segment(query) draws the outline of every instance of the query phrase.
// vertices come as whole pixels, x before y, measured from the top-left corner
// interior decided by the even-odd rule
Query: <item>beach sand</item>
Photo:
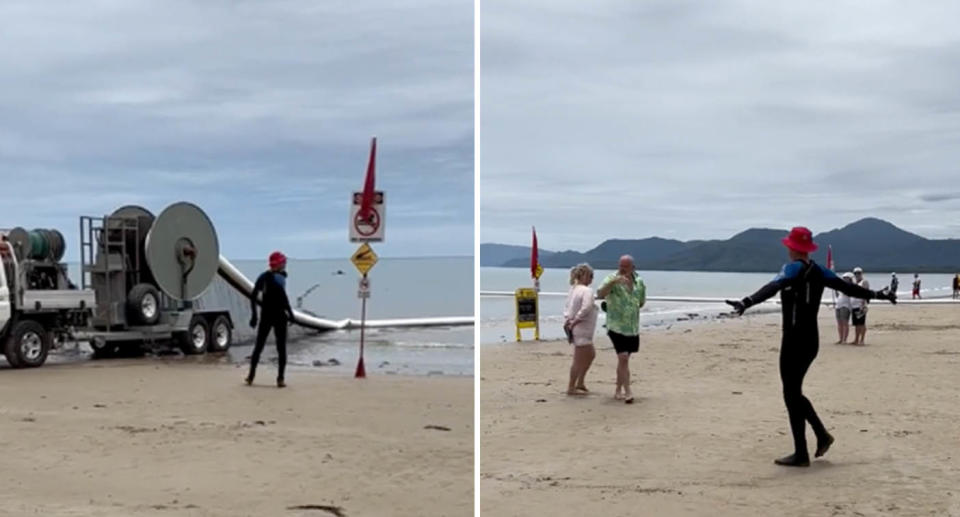
[[[765,516],[960,515],[960,306],[892,306],[875,304],[870,309],[866,347],[833,345],[837,336],[831,310],[821,310],[821,350],[806,378],[804,391],[837,441],[828,453],[806,469],[775,466],[772,459],[793,452],[777,368],[780,328],[779,314],[758,315],[643,333],[640,353],[631,360],[637,403],[631,406],[613,400],[616,358],[607,338],[598,338],[598,356],[586,379],[592,395],[576,399],[565,395],[571,350],[565,342],[524,343],[481,347],[481,397],[480,502],[482,515],[559,517],[571,515],[637,516],[654,515]],[[815,440],[808,426],[811,455]]]
[[[289,387],[281,390],[272,385],[275,369],[270,365],[261,366],[257,387],[243,386],[244,368],[172,358],[146,358],[50,365],[31,370],[0,369],[0,516],[331,516],[337,512],[293,507],[307,505],[338,507],[347,517],[372,516],[472,515],[473,507],[473,378],[374,376],[362,380],[322,373],[288,372]],[[425,428],[438,425],[450,430]]]

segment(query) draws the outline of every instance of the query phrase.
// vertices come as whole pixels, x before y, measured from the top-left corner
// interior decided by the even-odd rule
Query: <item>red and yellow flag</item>
[[[533,228],[531,254],[531,274],[534,279],[539,279],[542,274],[543,270],[542,266],[539,264],[537,239],[535,227]]]

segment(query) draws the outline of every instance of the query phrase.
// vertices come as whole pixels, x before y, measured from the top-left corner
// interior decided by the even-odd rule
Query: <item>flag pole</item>
[[[536,341],[540,341],[539,324],[539,298],[540,286],[538,273],[540,269],[537,238],[535,229],[532,225],[531,269],[531,275],[533,279],[533,285],[536,298],[535,302],[536,306],[535,335],[534,337]]]

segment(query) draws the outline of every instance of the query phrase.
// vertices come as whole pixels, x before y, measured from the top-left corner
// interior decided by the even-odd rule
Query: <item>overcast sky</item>
[[[158,213],[172,201],[195,201],[210,215],[219,233],[222,253],[232,258],[262,258],[275,248],[295,257],[348,257],[355,247],[346,240],[350,192],[361,189],[372,135],[378,135],[378,187],[387,193],[386,242],[375,247],[381,256],[471,255],[473,250],[473,5],[471,0],[347,1],[239,1],[129,0],[74,2],[39,2],[25,0],[0,3],[0,227],[54,227],[65,233],[70,257],[77,258],[79,215],[104,215],[125,204],[140,204]]]
[[[725,238],[749,227],[787,228],[802,224],[819,233],[873,215],[930,238],[960,237],[960,3],[948,1],[913,3],[874,0],[793,2],[731,1],[534,0],[523,2],[484,0],[481,15],[481,241],[529,244],[531,224],[537,226],[540,245],[548,249],[589,249],[609,237]]]

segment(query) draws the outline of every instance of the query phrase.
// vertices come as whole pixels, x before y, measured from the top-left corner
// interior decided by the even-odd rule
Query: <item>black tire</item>
[[[209,352],[224,352],[228,350],[232,344],[232,326],[229,319],[225,315],[220,315],[215,318],[210,328]]]
[[[128,294],[127,307],[129,316],[134,324],[147,325],[153,325],[158,322],[160,315],[160,296],[157,288],[149,284],[137,284],[132,288]]]
[[[210,329],[207,323],[203,317],[199,315],[194,315],[185,333],[178,333],[177,337],[178,345],[182,352],[186,355],[199,355],[206,352],[210,343]]]
[[[38,322],[31,320],[21,320],[13,324],[4,345],[4,353],[11,366],[15,368],[32,368],[42,366],[47,358],[51,345],[51,337],[49,332]]]

